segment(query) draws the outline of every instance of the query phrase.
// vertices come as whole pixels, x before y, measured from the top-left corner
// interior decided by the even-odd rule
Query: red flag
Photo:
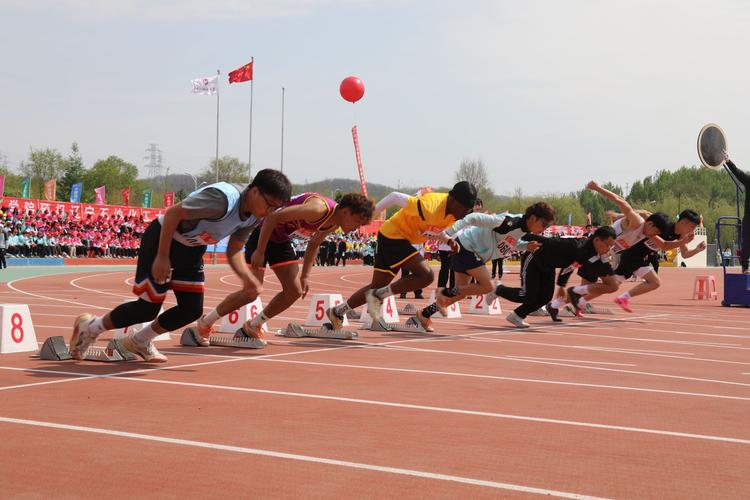
[[[174,193],[172,192],[167,192],[165,193],[164,194],[164,208],[168,208],[174,205]]]
[[[253,62],[251,59],[251,62],[239,68],[228,73],[229,83],[238,83],[246,81],[249,81],[253,79]]]
[[[588,212],[587,217],[588,225],[592,225],[592,217],[591,212]]]
[[[54,201],[56,197],[56,182],[55,178],[45,182],[44,186],[45,194],[45,201]]]
[[[127,187],[122,189],[121,192],[122,197],[124,206],[129,206],[129,200],[131,188]]]

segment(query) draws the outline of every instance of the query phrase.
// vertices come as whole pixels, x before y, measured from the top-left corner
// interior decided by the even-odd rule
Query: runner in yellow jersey
[[[403,207],[382,225],[378,234],[373,276],[371,283],[357,291],[343,304],[327,310],[327,316],[335,329],[341,329],[346,312],[367,303],[368,314],[376,321],[380,320],[383,300],[390,295],[408,292],[429,286],[434,281],[434,273],[414,245],[424,244],[428,237],[442,235],[444,230],[472,211],[477,195],[477,188],[468,182],[462,181],[454,185],[449,193],[428,193],[412,197],[401,196],[400,203],[397,196],[393,203]],[[401,267],[410,272],[409,276],[402,278],[391,284]],[[388,208],[379,205],[377,209]]]

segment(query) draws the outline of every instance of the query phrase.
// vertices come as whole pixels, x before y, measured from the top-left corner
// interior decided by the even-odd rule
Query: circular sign
[[[709,168],[716,169],[720,168],[724,163],[724,152],[727,148],[727,143],[725,135],[722,129],[717,124],[707,124],[701,130],[698,137],[697,146],[699,159],[704,166]]]

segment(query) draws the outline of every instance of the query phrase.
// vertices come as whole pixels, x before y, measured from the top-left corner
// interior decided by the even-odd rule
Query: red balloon
[[[363,82],[358,77],[350,76],[343,80],[340,86],[340,93],[343,99],[350,102],[355,103],[363,97],[365,90]]]

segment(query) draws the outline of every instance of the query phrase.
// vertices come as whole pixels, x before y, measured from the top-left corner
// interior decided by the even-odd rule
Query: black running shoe
[[[581,309],[579,305],[579,301],[582,297],[582,295],[575,292],[574,291],[574,287],[568,287],[567,290],[568,297],[572,305],[577,311]]]
[[[559,309],[552,306],[550,301],[545,307],[551,318],[554,322],[563,322],[561,321],[563,320],[558,318]]]

